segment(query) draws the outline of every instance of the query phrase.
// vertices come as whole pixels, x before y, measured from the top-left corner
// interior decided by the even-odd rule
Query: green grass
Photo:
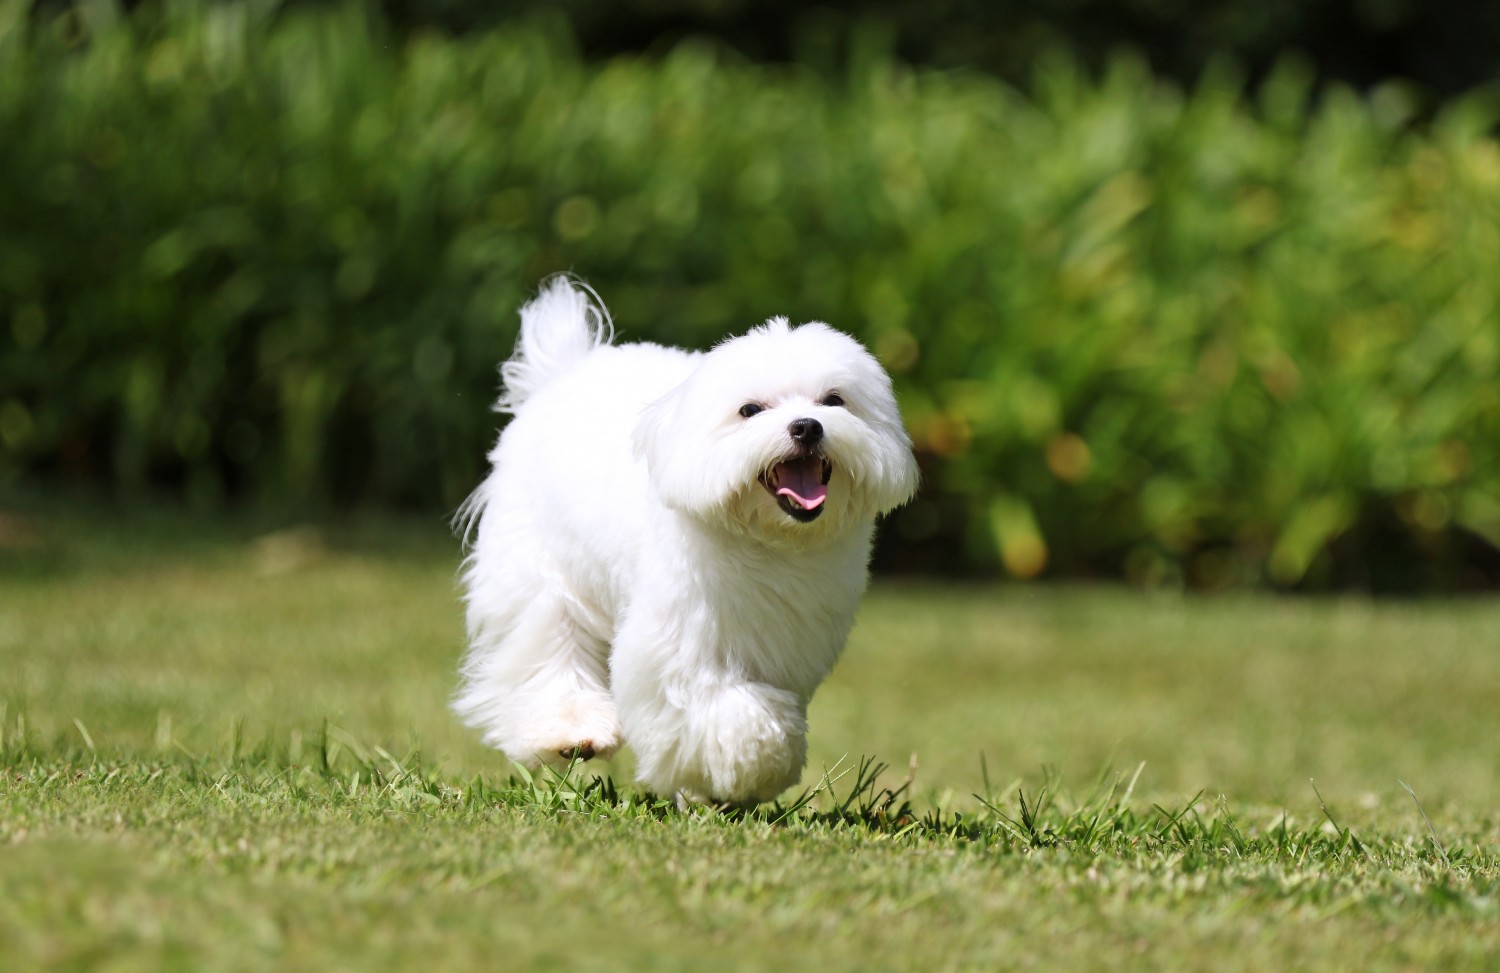
[[[677,809],[632,787],[628,757],[558,780],[520,776],[453,722],[445,708],[462,639],[454,582],[456,551],[439,524],[368,523],[297,531],[139,510],[112,517],[42,504],[0,514],[0,969],[887,969],[1500,969],[1500,824],[1494,742],[1496,686],[1500,686],[1500,606],[1489,602],[1162,598],[1113,589],[876,585],[843,662],[814,703],[808,792],[747,814]]]

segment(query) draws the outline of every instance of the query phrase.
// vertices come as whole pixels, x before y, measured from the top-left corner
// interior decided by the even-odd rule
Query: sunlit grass
[[[438,523],[290,529],[147,513],[65,515],[47,507],[13,518],[0,565],[0,961],[4,969],[412,968],[441,956],[444,969],[547,968],[758,968],[1194,968],[1484,968],[1500,951],[1500,829],[1490,728],[1500,671],[1500,607],[1483,601],[1410,602],[1160,598],[1120,590],[876,585],[846,656],[812,707],[812,759],[801,789],[751,813],[678,808],[631,786],[629,758],[576,768],[567,779],[519,774],[457,726],[445,709],[463,636],[454,583],[457,551]]]

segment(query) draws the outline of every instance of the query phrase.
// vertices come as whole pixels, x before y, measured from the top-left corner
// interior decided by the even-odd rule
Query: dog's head
[[[791,328],[785,318],[776,318],[742,336],[725,341],[700,358],[692,376],[644,411],[635,431],[635,451],[646,461],[654,488],[669,507],[770,537],[815,540],[837,535],[909,500],[916,488],[919,475],[886,372],[857,341],[819,322]]]

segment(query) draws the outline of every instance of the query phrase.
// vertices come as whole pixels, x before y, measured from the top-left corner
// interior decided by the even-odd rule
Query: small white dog
[[[473,540],[464,575],[470,644],[454,709],[490,743],[524,766],[609,754],[625,741],[636,754],[640,782],[677,799],[746,804],[770,799],[798,781],[806,759],[806,708],[845,644],[864,587],[875,518],[910,499],[918,472],[886,372],[855,340],[818,322],[792,328],[780,317],[700,354],[645,343],[614,346],[610,317],[585,289],[560,276],[520,310],[521,330],[514,356],[501,367],[504,389],[496,409],[515,414],[489,456],[494,469],[461,511]]]

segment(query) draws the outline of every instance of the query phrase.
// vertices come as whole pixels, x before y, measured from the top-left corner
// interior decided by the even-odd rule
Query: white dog
[[[818,322],[792,328],[780,317],[700,354],[648,344],[613,345],[608,312],[568,278],[554,278],[522,312],[515,355],[501,367],[505,387],[496,409],[515,414],[490,456],[494,469],[464,507],[474,544],[464,572],[470,644],[454,709],[490,743],[524,766],[608,754],[625,742],[636,752],[639,780],[655,792],[692,800],[743,804],[770,799],[798,781],[806,760],[806,706],[842,650],[866,581],[874,519],[911,498],[919,476],[886,372],[856,341]]]

